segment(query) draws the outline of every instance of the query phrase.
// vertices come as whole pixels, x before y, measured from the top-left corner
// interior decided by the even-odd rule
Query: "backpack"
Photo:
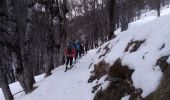
[[[74,42],[73,45],[74,48],[77,49],[77,43]]]
[[[77,45],[77,49],[80,49],[81,47],[81,45],[78,41]]]
[[[72,46],[70,44],[67,48],[68,54],[72,54]]]

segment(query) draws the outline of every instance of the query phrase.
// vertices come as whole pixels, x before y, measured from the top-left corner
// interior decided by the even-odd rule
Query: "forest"
[[[1,87],[5,97],[5,100],[14,100],[13,96],[9,88],[9,84],[14,82],[19,81],[26,94],[31,92],[35,89],[33,86],[35,82],[34,77],[35,76],[46,72],[46,77],[50,76],[53,69],[65,63],[64,58],[65,60],[64,50],[68,43],[72,42],[74,40],[78,40],[89,44],[88,48],[91,49],[95,48],[95,43],[99,46],[104,43],[116,37],[115,31],[119,29],[119,30],[124,31],[128,29],[128,24],[137,20],[140,18],[140,15],[156,9],[158,18],[160,15],[160,11],[162,6],[169,6],[170,0],[0,0],[0,87]]]

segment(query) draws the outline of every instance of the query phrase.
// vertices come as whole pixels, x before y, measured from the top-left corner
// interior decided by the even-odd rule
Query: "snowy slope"
[[[20,97],[25,95],[25,93],[24,93],[22,88],[20,84],[18,83],[20,82],[17,82],[10,84],[10,89],[13,95],[15,95],[15,97]],[[35,76],[34,78],[36,82],[35,86],[38,86],[43,79],[44,79],[45,75],[46,74],[42,74],[42,75]],[[6,100],[4,98],[3,93],[0,87],[0,100]]]
[[[99,53],[97,53],[96,59],[102,54],[105,52],[104,47],[109,43],[108,47],[111,49],[106,55],[98,60],[95,64],[103,60],[111,65],[119,58],[122,60],[122,64],[125,65],[129,66],[129,68],[135,70],[132,76],[133,84],[136,88],[140,88],[144,90],[142,96],[144,97],[146,96],[155,90],[159,84],[160,80],[162,76],[162,73],[159,67],[160,66],[156,66],[156,62],[159,58],[170,54],[170,15],[166,15],[151,21],[139,27],[136,27],[123,32],[119,33],[115,39],[108,42],[103,45]],[[139,47],[139,49],[135,52],[130,53],[130,50],[126,52],[125,53],[125,49],[130,42],[133,41],[143,41],[144,39],[144,43]],[[132,49],[134,45],[132,45],[130,49]],[[93,70],[93,69],[94,68],[90,69]]]
[[[153,10],[152,11],[146,12],[146,13],[141,15],[139,20],[136,21],[129,24],[128,29],[135,29],[137,27],[143,26],[142,25],[147,23],[157,18],[157,11]],[[170,8],[163,7],[161,11],[161,15],[159,16],[164,16],[168,14],[170,14]]]
[[[53,74],[47,78],[43,80],[39,83],[39,87],[36,90],[29,94],[25,96],[22,95],[24,94],[15,97],[16,100],[93,100],[93,98],[95,94],[93,93],[92,92],[92,86],[93,88],[96,84],[96,81],[92,83],[89,83],[87,82],[90,76],[90,72],[89,68],[90,64],[94,61],[93,57],[94,58],[96,53],[96,49],[92,50],[90,50],[87,54],[80,59],[72,69],[66,72],[64,72],[65,68],[64,69],[64,65],[61,66],[52,71]],[[100,79],[98,83],[103,83],[105,78],[103,77],[104,78]],[[107,82],[102,86],[107,86]]]
[[[152,12],[148,13],[148,16],[143,17],[139,20],[130,24],[129,29],[126,31],[119,33],[116,38],[104,44],[97,50],[93,50],[89,51],[87,55],[83,56],[75,66],[73,69],[65,73],[64,70],[64,66],[59,67],[54,70],[52,75],[47,78],[43,79],[44,75],[36,77],[37,83],[34,85],[39,86],[36,90],[29,94],[25,96],[26,95],[22,92],[16,95],[15,96],[15,100],[92,100],[95,94],[92,93],[92,87],[95,86],[97,81],[95,81],[92,83],[87,83],[90,76],[90,72],[94,69],[93,65],[98,63],[103,59],[111,65],[119,58],[121,58],[123,64],[128,65],[130,69],[134,69],[135,70],[132,76],[133,84],[136,88],[142,88],[143,92],[142,96],[144,97],[148,95],[156,89],[159,84],[160,80],[162,76],[162,72],[160,70],[159,66],[156,66],[156,61],[161,57],[166,55],[170,55],[170,14],[170,8],[161,11],[163,16],[159,18],[153,16]],[[125,52],[125,48],[126,48],[128,43],[133,40],[146,40],[139,48],[136,52],[129,53],[129,51]],[[22,90],[18,82],[10,85],[13,94],[14,94]],[[110,51],[104,56],[99,59],[98,60],[99,56],[103,54],[107,50],[104,50],[105,46],[109,43],[108,47],[110,48]],[[108,84],[108,82],[104,82],[105,76],[97,82],[102,84],[103,90]],[[0,100],[4,100],[4,97],[0,88]],[[126,100],[130,97],[128,96],[121,100]],[[93,61],[92,67],[88,68]],[[170,57],[168,61],[170,64]],[[130,49],[134,47],[132,46]],[[100,50],[100,52],[96,52]]]
[[[89,62],[92,62],[92,57],[94,56],[95,52],[95,50],[91,50],[93,51],[89,51],[87,55],[83,57],[79,61],[72,70],[65,72],[63,71],[65,70],[64,66],[61,66],[53,71],[53,75],[52,75],[42,81],[40,87],[34,91],[30,94],[24,97],[16,98],[16,100],[92,100],[94,94],[91,93],[91,86],[92,88],[93,84],[88,84],[87,81],[89,77],[90,73],[89,69],[88,68],[90,64]]]

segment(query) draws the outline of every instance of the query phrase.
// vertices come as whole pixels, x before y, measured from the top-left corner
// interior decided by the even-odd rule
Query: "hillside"
[[[120,67],[127,67],[132,70],[134,70],[131,77],[132,79],[133,85],[137,90],[137,88],[141,88],[143,90],[142,97],[145,97],[151,93],[156,89],[159,84],[163,74],[162,71],[161,64],[165,62],[168,58],[170,53],[170,44],[169,46],[170,40],[169,25],[170,19],[169,21],[170,16],[168,15],[167,15],[151,21],[138,27],[133,28],[118,34],[116,38],[114,40],[110,41],[102,46],[97,54],[96,59],[100,57],[100,59],[94,63],[96,64],[104,60],[105,64],[110,64],[112,70],[114,71],[115,64],[119,64]],[[159,65],[159,61],[162,60],[162,58],[164,62],[162,62]],[[113,75],[110,73],[113,78],[115,76]],[[125,78],[129,78],[127,77],[125,76]],[[102,55],[104,56],[99,56]],[[122,74],[124,73],[119,73]]]
[[[130,96],[130,93],[132,93],[136,90],[137,91],[141,89],[142,90],[141,94],[141,98],[145,98],[150,94],[155,91],[161,82],[161,79],[164,77],[163,72],[167,66],[160,66],[163,64],[158,62],[161,61],[170,63],[170,27],[169,29],[170,23],[170,14],[165,13],[167,14],[158,18],[152,19],[148,21],[143,19],[130,24],[130,26],[128,30],[117,34],[116,38],[104,44],[100,47],[96,49],[90,51],[77,62],[73,68],[67,72],[64,72],[64,65],[60,66],[52,71],[52,75],[42,80],[43,75],[39,76],[35,85],[39,87],[33,91],[33,92],[27,95],[22,93],[15,95],[15,100],[93,100],[94,96],[96,99],[94,100],[103,100],[108,96],[101,96],[101,99],[97,99],[96,94],[105,93],[105,90],[108,90],[110,85],[114,85],[113,83],[118,81],[118,88],[127,79],[134,88],[135,88],[133,92],[129,92],[125,93],[118,89],[114,89],[120,91],[121,95],[122,100],[128,100]],[[22,89],[20,88],[18,89],[19,85],[11,86],[12,91],[12,87],[16,87],[17,91],[12,92],[15,93]],[[165,9],[167,13],[170,9]],[[115,72],[120,69],[120,73]],[[112,94],[115,91],[110,90]],[[0,97],[2,97],[1,94],[0,92]]]

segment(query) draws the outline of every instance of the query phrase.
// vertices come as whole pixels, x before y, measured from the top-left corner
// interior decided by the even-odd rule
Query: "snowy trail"
[[[24,97],[16,98],[16,100],[92,100],[94,95],[94,94],[91,93],[92,84],[88,84],[87,81],[90,75],[90,71],[88,68],[91,62],[92,62],[92,58],[95,54],[95,50],[90,50],[87,55],[83,56],[72,69],[66,72],[63,71],[65,70],[64,66],[59,66],[61,67],[57,68],[54,70],[52,75],[45,79],[41,82],[39,87],[36,90]]]

